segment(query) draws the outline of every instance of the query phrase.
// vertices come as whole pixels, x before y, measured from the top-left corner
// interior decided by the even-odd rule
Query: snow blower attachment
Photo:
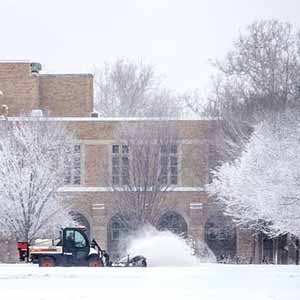
[[[108,253],[100,247],[94,239],[90,242],[84,231],[84,228],[74,227],[69,227],[62,230],[61,238],[57,240],[39,240],[35,245],[29,246],[29,251],[30,261],[33,263],[38,263],[40,267],[69,266],[110,267],[147,267],[146,257],[139,255],[132,258],[128,257],[118,262],[112,262]]]

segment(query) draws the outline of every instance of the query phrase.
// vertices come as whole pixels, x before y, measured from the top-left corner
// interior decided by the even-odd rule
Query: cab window
[[[88,245],[87,244],[86,240],[82,234],[83,233],[81,233],[77,231],[75,231],[75,248],[84,248]]]

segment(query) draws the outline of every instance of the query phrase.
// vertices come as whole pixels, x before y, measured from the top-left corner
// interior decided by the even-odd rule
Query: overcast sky
[[[233,41],[246,26],[256,20],[270,18],[277,18],[283,21],[288,21],[300,27],[300,0],[105,0],[0,0],[0,59],[27,59],[40,62],[43,66],[43,72],[70,73],[90,72],[95,64],[100,66],[106,61],[112,61],[117,58],[128,57],[137,61],[142,60],[156,66],[157,71],[165,75],[167,86],[178,91],[190,90],[195,88],[204,89],[207,85],[210,72],[209,59],[222,57],[231,47]]]

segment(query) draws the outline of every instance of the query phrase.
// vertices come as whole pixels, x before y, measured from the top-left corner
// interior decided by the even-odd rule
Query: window
[[[86,241],[84,237],[80,232],[76,231],[75,232],[75,248],[85,248],[87,245]]]
[[[129,149],[128,145],[112,145],[112,184],[115,185],[128,185],[130,176],[129,175]]]
[[[66,184],[70,184],[79,185],[81,182],[81,146],[78,144],[73,146],[73,151],[70,149],[68,152],[68,156],[65,162],[65,170],[64,183]]]
[[[66,233],[66,238],[65,245],[68,249],[69,250],[75,247],[76,248],[84,248],[87,246],[87,242],[83,234],[78,231],[76,231],[72,229],[73,230],[67,230]]]
[[[66,240],[70,241],[74,241],[74,230],[67,230],[66,233]]]
[[[119,240],[120,238],[120,230],[116,229],[113,229],[112,232],[112,240]]]
[[[119,241],[126,238],[128,235],[128,230],[124,228],[126,227],[118,221],[114,221],[111,226],[111,239],[114,241]]]
[[[182,236],[185,237],[187,236],[187,224],[184,218],[179,214],[175,212],[168,212],[166,213],[160,217],[158,225],[159,230],[168,230],[174,233]]]
[[[178,147],[175,143],[171,145],[162,145],[160,151],[160,172],[161,180],[162,184],[169,184],[174,185],[178,184],[178,155],[177,157],[178,151]]]

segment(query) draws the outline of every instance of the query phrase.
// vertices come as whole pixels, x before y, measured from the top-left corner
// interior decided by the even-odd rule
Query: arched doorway
[[[184,218],[179,214],[175,212],[167,212],[160,217],[158,224],[158,229],[161,230],[168,230],[185,238],[187,237],[188,227],[186,222]]]
[[[122,216],[118,215],[114,215],[110,220],[107,227],[107,243],[108,251],[112,258],[115,259],[121,258],[125,253],[126,247],[127,245],[129,232],[126,226]]]
[[[91,236],[91,231],[90,224],[86,217],[83,214],[73,211],[70,213],[73,219],[78,225],[86,227],[85,232],[90,240]]]
[[[205,225],[205,240],[210,249],[213,251],[217,259],[217,260],[232,259],[236,256],[236,228],[233,222],[227,217],[220,213],[219,213],[210,217],[207,221]]]

